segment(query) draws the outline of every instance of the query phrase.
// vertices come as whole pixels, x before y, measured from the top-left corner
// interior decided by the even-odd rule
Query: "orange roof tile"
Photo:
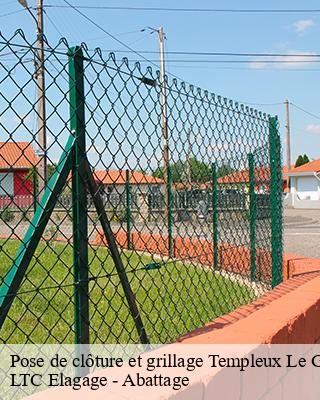
[[[22,169],[27,168],[31,168],[37,165],[38,160],[30,142],[14,142],[11,141],[7,142],[0,142],[0,168],[5,169],[11,168]]]
[[[126,182],[126,172],[123,170],[109,170],[107,171],[102,170],[96,171],[94,173],[95,180],[99,183],[105,185],[114,185],[112,184],[124,185]],[[164,184],[162,179],[146,175],[141,172],[135,171],[130,171],[130,184]]]
[[[239,171],[236,171],[228,175],[218,178],[217,182],[221,184],[242,183],[249,183],[249,171],[247,170],[243,170]],[[261,181],[269,181],[270,179],[270,168],[268,167],[258,167],[260,168],[255,168],[255,179]],[[201,186],[204,188],[210,186],[211,186],[211,182],[208,182]],[[282,168],[282,173],[286,173],[288,167],[284,166]]]
[[[218,178],[218,183],[248,183],[249,181],[249,171],[247,170],[242,170],[240,171],[236,171],[228,175]],[[258,168],[255,168],[255,179],[264,181],[268,181],[270,176],[269,169],[268,167],[262,167]]]
[[[282,169],[282,173],[284,174],[288,172],[289,171],[294,168],[294,164],[293,166],[292,164],[289,170],[287,166],[283,166]]]
[[[291,174],[292,173],[298,173],[311,172],[309,173],[315,172],[319,172],[320,170],[320,159],[318,159],[310,162],[301,166],[295,168],[291,168],[287,173]]]

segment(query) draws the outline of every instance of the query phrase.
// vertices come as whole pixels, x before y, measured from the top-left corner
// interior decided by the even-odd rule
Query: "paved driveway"
[[[284,251],[307,257],[320,258],[320,210],[304,210],[284,209]],[[227,219],[220,222],[219,229],[219,237],[222,242],[246,245],[250,244],[249,229],[249,221],[245,220],[240,223],[237,219]],[[181,235],[185,237],[194,235],[199,238],[211,239],[212,228],[205,223],[199,224],[174,223],[173,235]],[[23,237],[27,229],[28,225],[26,221],[19,224],[12,223],[10,227],[3,223],[0,229],[0,237],[7,237],[15,233]],[[143,231],[167,234],[167,229],[162,223],[158,225],[149,221],[146,225],[140,226],[137,223],[136,229]],[[271,223],[267,220],[262,220],[257,222],[256,231],[258,243],[261,241],[264,247],[267,244],[264,236],[270,227],[266,227],[266,223]],[[72,223],[66,219],[63,224],[58,225],[60,232],[63,232],[63,236],[68,237],[72,237]],[[95,233],[91,225],[89,229],[91,239],[95,237]],[[119,224],[112,224],[114,229],[119,228]]]
[[[288,252],[307,257],[320,258],[320,210],[306,210],[284,209],[284,248],[286,252]]]

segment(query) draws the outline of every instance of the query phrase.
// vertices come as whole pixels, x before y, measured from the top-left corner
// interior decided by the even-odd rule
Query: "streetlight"
[[[45,85],[44,62],[43,24],[43,0],[37,0],[37,19],[34,15],[28,5],[27,0],[17,0],[28,12],[36,23],[37,31],[37,42],[38,46],[36,54],[36,75],[38,91],[38,99],[37,103],[38,111],[37,125],[38,131],[38,145],[40,149],[38,156],[39,157],[38,168],[38,192],[41,193],[45,188],[47,181],[47,165],[46,142],[46,120],[45,97]]]

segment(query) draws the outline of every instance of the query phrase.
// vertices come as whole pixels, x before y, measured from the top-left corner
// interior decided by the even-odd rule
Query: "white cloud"
[[[293,23],[292,26],[295,31],[299,33],[303,33],[304,32],[308,29],[315,25],[314,21],[311,19],[307,19],[303,20],[299,20]]]
[[[265,66],[270,66],[279,69],[301,68],[314,62],[314,58],[309,56],[315,54],[314,52],[304,52],[291,50],[287,52],[287,55],[256,59],[249,63],[249,67],[253,69],[261,69],[267,67]],[[268,61],[273,61],[272,63],[268,63]]]
[[[316,134],[320,134],[320,125],[318,124],[309,124],[308,126],[307,124],[306,130],[307,132]]]

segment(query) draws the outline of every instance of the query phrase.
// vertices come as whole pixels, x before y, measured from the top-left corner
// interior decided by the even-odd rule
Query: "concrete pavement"
[[[320,210],[307,210],[285,209],[284,212],[284,248],[285,252],[293,253],[302,256],[314,258],[320,258]]]

